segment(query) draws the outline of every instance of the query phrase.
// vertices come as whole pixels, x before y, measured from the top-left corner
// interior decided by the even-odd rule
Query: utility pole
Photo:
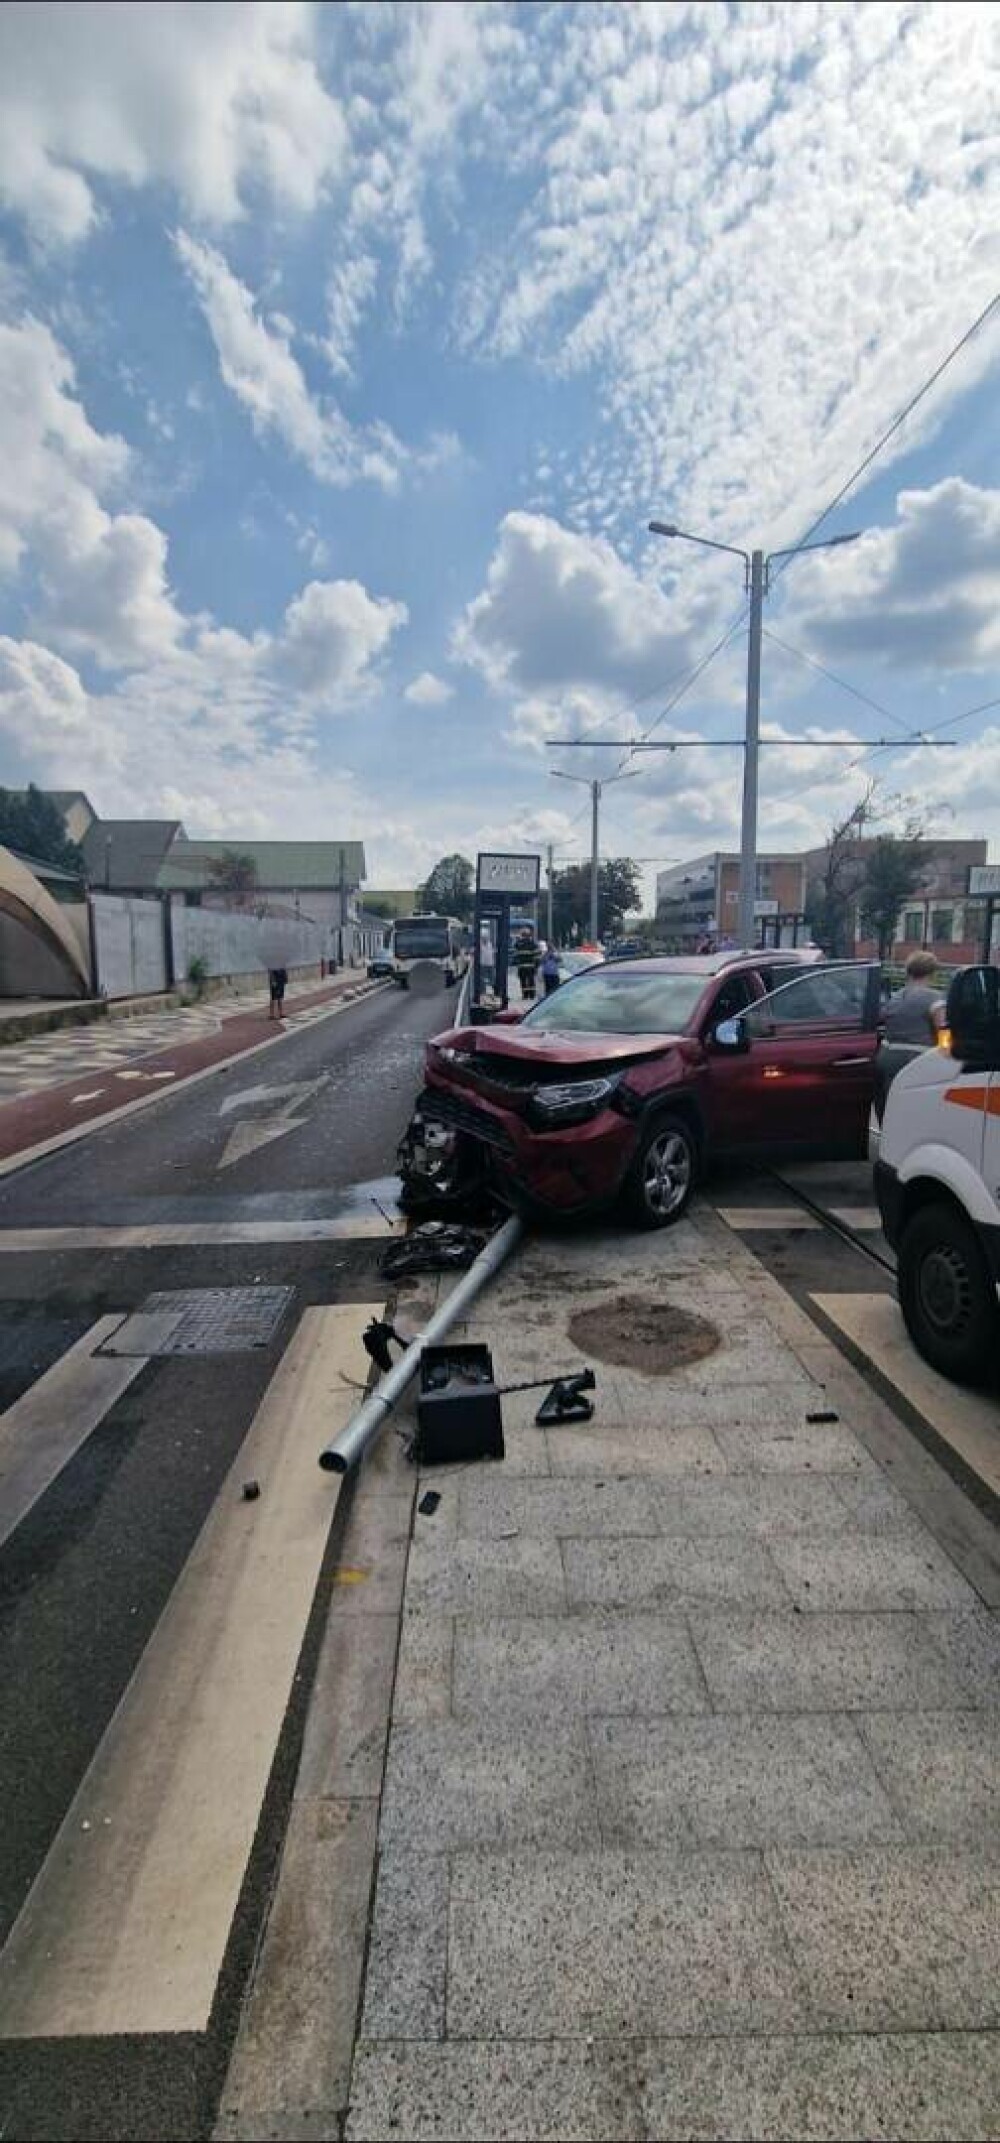
[[[554,859],[554,845],[550,842],[547,846],[547,928],[546,933],[547,943],[551,946],[553,941]]]
[[[596,779],[591,783],[592,802],[591,882],[590,891],[590,942],[596,944],[599,940],[598,885],[599,877],[599,806],[601,794],[601,783]]]
[[[750,558],[750,608],[746,702],[746,716],[739,889],[738,942],[742,949],[752,949],[755,939],[760,693],[762,614],[765,578],[763,551],[755,549]]]
[[[599,806],[603,790],[613,782],[635,778],[638,770],[623,771],[607,777],[603,781],[575,775],[554,768],[549,770],[552,777],[575,781],[588,787],[591,793],[592,829],[591,856],[590,915],[590,935],[592,943],[598,942],[599,828]]]
[[[757,820],[761,643],[763,599],[768,590],[770,566],[778,559],[792,559],[808,551],[833,548],[858,540],[859,531],[775,551],[766,555],[758,548],[749,553],[741,548],[697,535],[673,525],[651,520],[648,526],[650,533],[739,556],[744,562],[745,591],[749,600],[749,626],[739,898],[739,934],[741,949],[754,950],[757,858]]]

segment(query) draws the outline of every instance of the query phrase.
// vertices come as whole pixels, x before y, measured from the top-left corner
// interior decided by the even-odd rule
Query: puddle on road
[[[576,1313],[568,1322],[569,1337],[583,1353],[607,1364],[634,1369],[649,1375],[662,1376],[695,1363],[715,1352],[721,1343],[719,1331],[711,1322],[662,1298],[655,1302],[637,1295],[622,1295]]]

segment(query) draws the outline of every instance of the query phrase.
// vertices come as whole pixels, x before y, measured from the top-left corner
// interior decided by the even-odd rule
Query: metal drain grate
[[[290,1306],[295,1290],[281,1285],[238,1288],[154,1292],[109,1339],[100,1351],[117,1356],[158,1356],[203,1355],[258,1350],[269,1346]]]

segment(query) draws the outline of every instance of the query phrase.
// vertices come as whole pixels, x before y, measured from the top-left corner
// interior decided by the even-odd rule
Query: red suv
[[[427,1047],[426,1084],[417,1108],[429,1146],[451,1133],[458,1164],[488,1165],[490,1176],[512,1204],[566,1215],[608,1207],[621,1198],[640,1225],[659,1228],[680,1218],[705,1160],[719,1156],[863,1157],[866,1153],[880,1007],[879,967],[869,963],[826,963],[814,951],[611,962],[582,973],[524,1014],[511,1011],[489,1026],[457,1029],[434,1038]]]

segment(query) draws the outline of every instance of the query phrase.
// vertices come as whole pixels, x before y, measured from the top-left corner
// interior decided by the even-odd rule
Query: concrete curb
[[[162,1084],[153,1092],[138,1097],[102,1115],[91,1118],[0,1162],[0,1180],[58,1151],[129,1117],[241,1062],[293,1038],[298,1029],[284,1029],[187,1075],[168,1085]],[[344,994],[327,1008],[319,1008],[314,1025],[347,1010],[361,998],[387,989],[388,983],[361,984],[357,990]]]

